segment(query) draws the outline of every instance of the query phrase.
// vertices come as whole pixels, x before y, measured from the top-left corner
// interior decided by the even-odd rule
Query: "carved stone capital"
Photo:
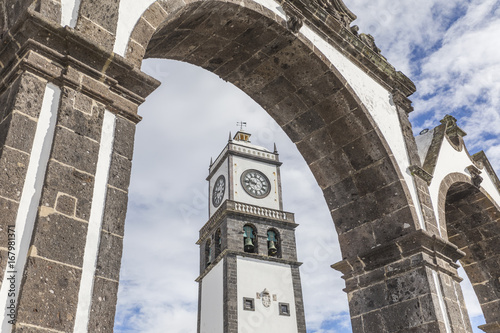
[[[457,281],[462,281],[455,270],[460,266],[455,262],[464,257],[465,253],[458,249],[455,245],[424,230],[416,230],[388,243],[374,248],[370,251],[355,258],[347,258],[335,264],[331,265],[332,268],[343,273],[342,279],[353,281],[358,276],[374,273],[371,277],[372,283],[385,278],[391,275],[398,274],[414,269],[416,267],[421,267],[425,266],[448,275]],[[346,292],[352,291],[364,286],[358,282],[346,284]],[[383,274],[377,274],[381,269],[386,273]],[[406,258],[411,258],[411,260],[403,260]]]

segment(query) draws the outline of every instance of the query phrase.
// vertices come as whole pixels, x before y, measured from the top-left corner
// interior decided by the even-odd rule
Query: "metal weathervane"
[[[240,131],[241,131],[244,129],[242,128],[247,126],[247,123],[245,122],[237,122],[237,126],[240,126]]]

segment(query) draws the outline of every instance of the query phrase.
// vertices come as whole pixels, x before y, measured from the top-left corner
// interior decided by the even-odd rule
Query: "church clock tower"
[[[210,164],[208,179],[209,185],[209,220],[200,231],[200,237],[197,243],[200,247],[200,275],[197,280],[199,287],[198,333],[306,333],[302,294],[299,271],[300,264],[297,260],[295,238],[295,223],[293,214],[283,211],[281,191],[280,168],[281,164],[277,151],[271,152],[264,148],[250,143],[250,134],[239,130],[229,142],[214,162]]]

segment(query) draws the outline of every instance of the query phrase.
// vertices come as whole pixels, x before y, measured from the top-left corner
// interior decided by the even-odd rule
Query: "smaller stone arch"
[[[447,238],[466,254],[460,261],[471,282],[480,304],[487,324],[480,327],[487,332],[498,332],[500,308],[500,209],[483,188],[476,186],[470,178],[463,174],[453,173],[444,178],[440,186],[439,207],[439,219],[446,224]]]

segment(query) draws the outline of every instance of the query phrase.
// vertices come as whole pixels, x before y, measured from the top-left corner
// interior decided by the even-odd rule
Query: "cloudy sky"
[[[304,262],[301,270],[308,332],[327,333],[351,332],[343,279],[328,266],[341,259],[337,236],[321,191],[296,148],[266,112],[241,91],[211,73],[187,64],[169,60],[148,60],[143,63],[143,71],[162,81],[162,85],[139,110],[144,120],[138,125],[132,175],[115,331],[119,333],[132,332],[156,333],[165,332],[189,333],[196,332],[198,286],[194,280],[198,275],[199,251],[196,242],[199,230],[207,220],[207,175],[210,158],[218,155],[227,142],[229,131],[236,132],[236,121],[246,121],[254,143],[271,149],[276,141],[282,162],[284,209],[296,213],[298,253],[300,261]],[[500,29],[500,0],[465,1],[461,0],[345,0],[346,5],[359,17],[354,23],[360,26],[360,32],[371,33],[382,52],[396,68],[402,71],[416,83],[418,92],[411,97],[415,109],[411,118],[416,135],[422,129],[436,126],[446,113],[459,118],[459,125],[467,132],[466,143],[471,153],[484,149],[495,168],[500,167],[500,47],[497,42]],[[464,286],[474,327],[484,323],[480,310],[469,287]]]

